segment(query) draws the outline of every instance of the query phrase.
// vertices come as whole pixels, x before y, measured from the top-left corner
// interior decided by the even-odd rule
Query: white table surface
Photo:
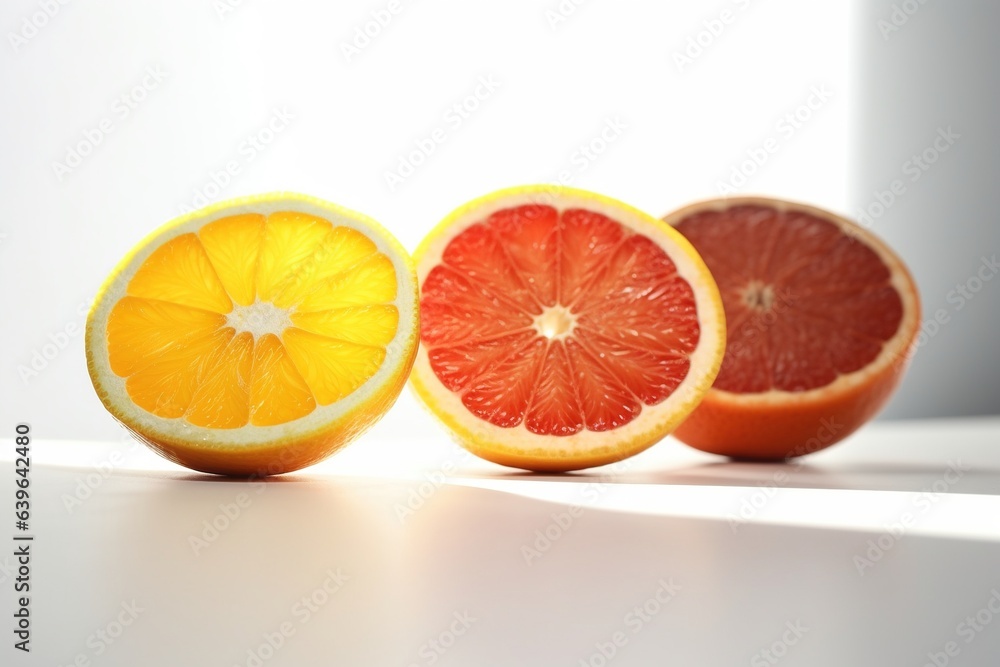
[[[628,665],[989,666],[1000,665],[1000,419],[877,423],[799,466],[738,464],[693,451],[670,439],[620,465],[560,476],[528,474],[479,461],[440,438],[405,442],[381,440],[374,433],[314,468],[261,483],[194,474],[163,460],[126,438],[110,443],[33,441],[32,450],[32,653],[13,650],[13,547],[0,550],[2,665],[197,665],[240,666],[323,665]],[[0,539],[13,546],[13,442],[6,440],[0,458]],[[205,523],[215,520],[224,530],[205,533]]]

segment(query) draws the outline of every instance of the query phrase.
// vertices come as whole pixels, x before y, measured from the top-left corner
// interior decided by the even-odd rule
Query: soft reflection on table
[[[876,426],[801,466],[728,463],[666,443],[618,467],[560,476],[524,474],[470,459],[443,442],[395,443],[372,437],[309,471],[261,482],[237,481],[188,473],[124,443],[34,443],[33,652],[16,664],[67,665],[82,656],[93,665],[604,665],[767,665],[770,657],[784,665],[922,665],[952,640],[959,651],[950,664],[993,665],[1000,652],[1000,618],[968,637],[957,626],[987,606],[1000,586],[1000,421]],[[143,611],[109,643],[97,631],[117,632],[116,619],[132,600]],[[956,461],[963,473],[940,494],[933,487]],[[898,538],[884,530],[907,511],[916,519]],[[95,470],[116,450],[126,454],[106,479]],[[2,614],[9,619],[12,606],[9,576],[3,570]],[[738,513],[752,500],[761,505],[747,518]],[[882,555],[859,569],[858,559],[875,555],[872,543]],[[0,463],[4,479],[12,477],[10,458]]]

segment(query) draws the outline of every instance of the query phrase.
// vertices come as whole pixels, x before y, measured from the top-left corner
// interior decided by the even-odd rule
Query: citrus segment
[[[452,269],[483,293],[491,294],[492,298],[504,300],[519,313],[540,313],[540,305],[530,290],[530,277],[521,275],[504,250],[506,239],[488,222],[470,228],[457,237],[446,247],[442,260],[443,264]]]
[[[508,356],[492,367],[484,370],[462,394],[462,401],[471,413],[483,420],[501,427],[514,427],[521,424],[530,401],[534,394],[537,381],[547,349],[546,342],[535,336],[527,346]]]
[[[396,296],[395,270],[391,260],[380,252],[368,257],[357,264],[318,283],[298,305],[295,309],[300,312],[311,312],[335,309],[349,306],[391,302]]]
[[[452,392],[461,392],[488,370],[493,368],[501,361],[520,352],[535,340],[536,334],[532,329],[487,339],[479,339],[471,343],[438,347],[428,350],[428,360],[438,379]]]
[[[589,353],[590,357],[600,359],[612,374],[642,402],[649,405],[656,404],[668,397],[676,388],[689,371],[690,363],[688,355],[671,352],[662,352],[627,345],[617,340],[610,339],[582,328],[576,336],[577,343]]]
[[[919,304],[914,283],[900,260],[877,238],[847,220],[813,207],[762,198],[744,198],[697,203],[666,218],[699,250],[719,284],[729,325],[726,355],[712,391],[676,435],[687,443],[713,452],[755,458],[777,458],[808,453],[842,439],[878,411],[900,379],[919,318]],[[819,439],[825,420],[843,423],[836,434]]]
[[[601,358],[590,353],[574,340],[566,342],[567,352],[574,370],[585,426],[590,431],[598,432],[616,429],[629,423],[639,415],[642,409],[642,404],[630,387],[613,373],[601,362]],[[636,382],[635,387],[641,389]]]
[[[232,307],[232,303],[202,245],[195,234],[184,234],[162,245],[145,261],[128,284],[127,294],[134,296],[164,301],[220,313],[228,313]]]
[[[397,329],[399,316],[397,307],[389,305],[372,305],[368,306],[355,306],[315,312],[291,313],[290,321],[299,329],[328,338],[365,345],[385,346],[391,341]]]
[[[250,415],[250,402],[249,391],[252,384],[252,374],[254,354],[254,342],[252,334],[244,332],[234,336],[217,356],[214,365],[206,371],[185,413],[186,421],[199,426],[213,428],[236,428],[248,423]]]
[[[495,212],[488,218],[488,225],[501,237],[509,237],[512,233],[520,236],[522,243],[504,245],[504,251],[512,266],[521,278],[521,282],[531,293],[535,302],[543,306],[552,306],[557,302],[556,291],[559,278],[551,269],[558,261],[559,242],[556,237],[556,229],[559,221],[557,212],[553,207],[535,204],[515,207]]]
[[[288,329],[283,340],[290,357],[318,402],[327,405],[348,395],[375,373],[385,357],[385,350],[381,347],[356,344],[327,338],[296,329]]]
[[[256,290],[260,300],[269,302],[286,309],[290,304],[281,299],[289,289],[310,278],[316,269],[310,260],[333,229],[328,222],[316,216],[295,212],[276,212],[269,217],[265,225],[256,272]]]
[[[282,306],[299,306],[303,300],[313,290],[324,284],[329,284],[329,279],[349,272],[359,264],[377,253],[377,248],[372,241],[356,230],[343,227],[337,227],[324,237],[315,252],[297,268],[293,278],[285,281],[280,296],[276,298],[276,304]],[[386,300],[392,300],[390,295]]]
[[[107,326],[107,336],[111,368],[117,376],[128,377],[150,363],[160,354],[176,346],[183,347],[189,338],[208,335],[224,326],[227,320],[224,315],[165,302],[126,296],[116,303],[109,316]]]
[[[687,281],[678,276],[672,262],[649,239],[633,237],[621,245],[608,260],[605,269],[588,288],[588,296],[578,297],[579,306],[578,327],[638,349],[689,355],[696,347],[700,331],[693,291]]]
[[[416,392],[469,449],[493,461],[538,470],[569,470],[617,460],[646,448],[667,433],[689,412],[715,376],[721,359],[724,326],[718,292],[705,266],[684,239],[659,222],[619,202],[579,190],[538,186],[503,191],[466,205],[447,218],[419,247],[416,256],[421,283],[421,345],[413,378]]]
[[[494,295],[492,291],[474,284],[448,266],[439,266],[434,268],[421,284],[422,341],[431,346],[444,342],[454,345],[465,342],[487,341],[493,337],[505,335],[512,331],[531,328],[533,321],[531,314],[523,311]]]
[[[525,413],[525,427],[534,434],[563,436],[575,434],[583,429],[585,424],[584,407],[580,402],[574,380],[574,371],[570,364],[566,349],[561,342],[553,342],[548,347],[540,374],[535,385],[531,403]]]
[[[198,236],[225,290],[236,303],[248,306],[256,300],[256,270],[265,220],[265,216],[258,214],[245,214],[223,218],[202,227]]]
[[[373,424],[396,398],[412,363],[417,337],[416,285],[409,258],[399,244],[372,221],[319,200],[293,195],[269,195],[210,207],[168,225],[151,236],[123,261],[104,287],[88,319],[87,342],[88,365],[100,398],[116,417],[164,455],[196,469],[227,473],[260,473],[258,463],[267,463],[267,473],[288,471],[323,458]],[[264,458],[281,454],[286,459],[277,464]]]
[[[215,363],[217,357],[223,350],[233,336],[232,329],[220,329],[209,333],[187,338],[184,342],[160,351],[139,370],[129,375],[125,384],[126,390],[136,405],[160,417],[171,418],[182,417],[186,412],[194,394],[204,377],[206,370]]]
[[[621,225],[605,216],[591,211],[570,209],[563,214],[558,236],[560,248],[558,269],[558,299],[570,308],[585,294],[588,287],[591,294],[613,296],[612,292],[601,289],[600,281],[604,278],[616,279],[621,275],[608,264],[629,260],[629,252],[615,253],[627,234]]]
[[[260,339],[255,347],[249,396],[251,424],[258,426],[266,426],[282,424],[307,415],[316,407],[316,399],[280,340],[273,334],[267,334]]]

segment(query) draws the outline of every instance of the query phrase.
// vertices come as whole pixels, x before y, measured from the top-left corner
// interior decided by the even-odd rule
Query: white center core
[[[258,300],[247,306],[235,304],[233,309],[227,316],[227,325],[234,328],[237,334],[244,332],[250,332],[256,340],[267,334],[274,334],[280,338],[285,329],[292,325],[287,311],[277,307],[271,303]]]
[[[742,292],[742,299],[745,305],[753,310],[762,311],[770,310],[774,304],[775,300],[775,293],[773,287],[758,280],[752,280],[744,288]]]
[[[551,307],[544,307],[542,313],[534,318],[533,325],[539,334],[551,340],[562,340],[571,335],[576,325],[576,316],[567,308],[561,305],[556,305]]]

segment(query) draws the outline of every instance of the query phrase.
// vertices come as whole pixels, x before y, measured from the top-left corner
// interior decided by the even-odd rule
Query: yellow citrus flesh
[[[90,372],[99,395],[112,414],[160,453],[191,468],[234,475],[287,472],[325,457],[375,422],[397,397],[414,358],[417,331],[416,284],[409,256],[385,230],[367,218],[316,199],[278,193],[216,205],[170,223],[146,239],[119,266],[103,288],[88,319],[87,350]]]

